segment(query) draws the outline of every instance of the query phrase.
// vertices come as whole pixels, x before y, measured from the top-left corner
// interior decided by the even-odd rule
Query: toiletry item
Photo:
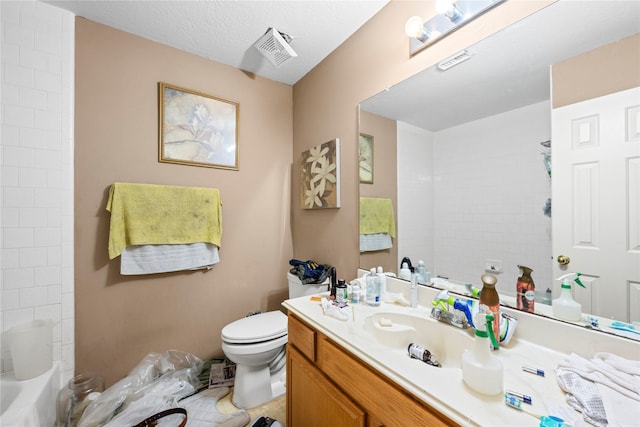
[[[348,300],[348,292],[345,280],[341,279],[340,279],[336,287],[336,300],[338,304],[345,304]]]
[[[360,303],[361,295],[361,288],[359,284],[355,283],[351,286],[351,303],[354,304],[358,304]]]
[[[483,274],[480,279],[484,283],[480,293],[479,303],[480,303],[479,311],[482,313],[493,314],[493,332],[495,337],[500,337],[500,310],[499,297],[495,287],[497,280],[496,276],[492,274]],[[498,348],[496,345],[493,350]]]
[[[517,280],[517,309],[523,311],[534,313],[535,293],[535,285],[531,275],[532,269],[526,266],[518,265],[522,272],[520,277]]]
[[[418,303],[418,276],[415,272],[411,274],[410,296],[410,306],[413,308],[417,307]]]
[[[422,284],[424,285],[428,283],[427,278],[427,270],[424,264],[424,260],[420,260],[419,259],[418,264],[415,268],[415,272],[417,275],[417,282],[418,284]]]
[[[544,370],[538,368],[532,367],[526,365],[522,365],[522,370],[536,375],[544,377],[546,375],[545,374]]]
[[[532,404],[532,399],[530,396],[520,393],[510,390],[506,390],[506,395],[512,396],[523,402],[527,404]]]
[[[476,324],[474,345],[472,350],[467,350],[463,353],[462,360],[462,371],[463,381],[472,389],[482,394],[491,395],[499,394],[503,392],[503,366],[501,360],[491,353],[489,338],[493,333],[493,315],[480,313],[474,319]]]
[[[399,274],[399,278],[402,279],[407,280],[407,281],[411,280],[411,271],[409,268],[408,263],[404,262],[403,261],[402,267],[400,270]]]
[[[580,286],[585,287],[579,279],[580,273],[568,273],[556,279],[562,281],[560,296],[552,301],[552,308],[554,316],[567,321],[581,321],[582,305],[574,300],[571,291],[571,283],[572,281],[576,283]]]
[[[366,303],[371,306],[379,306],[381,302],[380,293],[381,288],[379,275],[376,272],[376,268],[371,268],[370,273],[366,277]]]
[[[377,274],[379,275],[380,279],[380,294],[381,300],[385,300],[387,293],[386,280],[387,276],[384,274],[382,266],[378,266],[377,269]]]
[[[510,394],[505,394],[504,396],[506,405],[529,414],[537,418],[541,419],[542,417],[538,414],[528,409],[523,408],[522,405],[522,401],[513,396],[509,395]]]
[[[428,350],[424,347],[420,345],[414,343],[410,343],[408,347],[408,353],[411,358],[415,358],[433,366],[440,367],[442,366],[437,360],[435,356]]]
[[[329,299],[333,301],[336,299],[337,276],[337,275],[335,267],[331,267],[330,276],[330,292]]]

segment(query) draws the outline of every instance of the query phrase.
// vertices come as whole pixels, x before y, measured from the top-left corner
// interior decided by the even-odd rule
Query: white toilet
[[[284,395],[286,388],[286,362],[285,351],[287,340],[287,316],[280,311],[272,311],[242,318],[227,325],[221,331],[222,349],[227,358],[236,363],[236,369],[232,402],[238,408],[249,409],[263,404]],[[288,272],[289,292],[289,298],[321,293],[327,290],[328,280],[319,285],[303,285],[297,277]]]

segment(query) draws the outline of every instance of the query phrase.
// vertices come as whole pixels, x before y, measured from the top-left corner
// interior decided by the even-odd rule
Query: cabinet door
[[[337,388],[318,370],[293,347],[289,346],[287,354],[287,427],[324,427],[328,426],[351,427],[365,427],[365,413]]]

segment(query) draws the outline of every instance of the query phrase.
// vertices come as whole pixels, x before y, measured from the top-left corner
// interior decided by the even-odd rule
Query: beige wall
[[[103,373],[108,385],[121,378],[149,352],[177,349],[208,357],[221,354],[220,331],[224,325],[253,311],[276,309],[287,295],[286,271],[293,252],[290,227],[290,175],[292,159],[292,87],[262,78],[251,78],[242,71],[79,18],[76,24],[75,177],[75,265],[76,373],[91,371]],[[141,276],[121,276],[119,257],[109,262],[107,250],[109,215],[105,208],[109,186],[115,181],[213,187],[220,189],[223,206],[223,232],[219,263],[212,270]],[[157,84],[159,80],[239,102],[239,171],[158,163]]]
[[[556,108],[582,101],[640,86],[640,33],[557,63],[552,66],[552,107]],[[602,78],[611,75],[615,72],[615,78]]]
[[[294,257],[304,259],[309,258],[336,266],[340,277],[353,278],[359,264],[358,217],[359,182],[357,165],[358,129],[357,105],[363,100],[436,63],[553,2],[554,1],[508,1],[414,56],[409,56],[407,38],[404,33],[405,22],[411,15],[420,15],[426,18],[434,15],[434,1],[392,1],[333,53],[295,85],[293,93],[294,109],[293,158],[297,159],[304,150],[335,137],[341,138],[341,186],[342,204],[340,209],[313,211],[299,209],[299,197],[296,191],[300,184],[299,169],[294,162],[292,177],[292,228],[294,240]]]
[[[374,149],[373,164],[374,178],[372,184],[360,184],[360,197],[378,197],[391,199],[397,223],[397,121],[364,111],[360,111],[360,121],[359,132],[374,136]],[[382,266],[385,271],[397,271],[398,249],[397,241],[394,237],[392,249],[360,253],[360,265],[364,268]]]

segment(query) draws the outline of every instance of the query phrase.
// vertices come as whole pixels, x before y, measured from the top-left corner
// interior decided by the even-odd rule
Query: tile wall
[[[53,359],[62,361],[66,379],[72,375],[74,366],[73,179],[73,129],[74,15],[39,1],[0,1],[1,37],[1,166],[1,277],[0,330],[5,331],[13,326],[36,319],[54,319]],[[3,333],[1,353],[1,372],[14,370]]]
[[[416,227],[412,230],[399,228],[400,258],[410,253],[414,262],[422,258],[433,273],[459,280],[478,284],[488,258],[503,261],[504,273],[498,275],[498,291],[511,295],[515,295],[515,284],[519,273],[518,264],[529,266],[534,270],[532,275],[539,291],[551,283],[551,219],[543,215],[543,207],[551,193],[550,182],[544,167],[541,142],[550,139],[550,105],[546,101],[433,133],[426,132],[422,138],[428,146],[432,145],[432,152],[418,154],[415,148],[405,149],[399,146],[398,169],[404,177],[399,179],[398,214],[400,223],[403,214],[413,217]],[[419,185],[429,188],[426,196],[411,195],[405,199],[403,189]],[[429,233],[422,231],[422,227],[428,227],[431,219],[433,243],[416,252]],[[428,209],[417,208],[416,204],[424,204],[426,200],[432,200]],[[423,169],[413,171],[418,157]],[[414,241],[403,243],[403,236],[407,236]]]

